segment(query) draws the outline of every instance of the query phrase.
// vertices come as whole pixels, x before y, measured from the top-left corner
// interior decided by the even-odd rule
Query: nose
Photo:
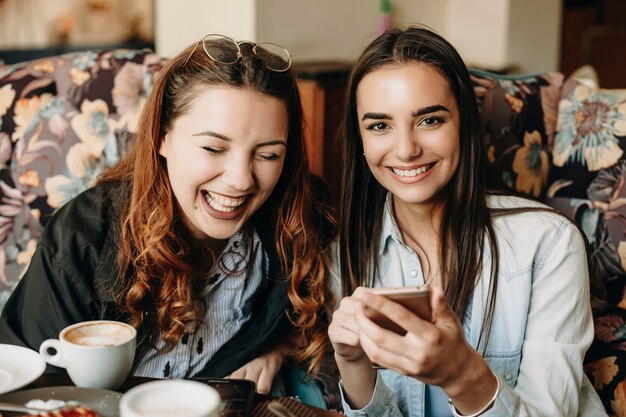
[[[409,161],[420,155],[422,151],[422,149],[418,141],[417,134],[411,129],[402,130],[398,131],[396,144],[395,148],[395,152],[398,159],[402,161]]]
[[[249,192],[255,187],[255,181],[252,168],[252,162],[251,158],[243,156],[234,156],[225,164],[222,178],[226,185],[234,191],[243,192]]]

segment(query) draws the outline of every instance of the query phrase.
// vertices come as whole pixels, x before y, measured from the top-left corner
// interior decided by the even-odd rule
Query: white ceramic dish
[[[94,410],[102,417],[119,417],[119,403],[121,395],[120,393],[108,390],[89,388],[83,388],[68,386],[61,386],[59,387],[39,388],[15,392],[0,396],[0,401],[3,401],[23,405],[32,400],[40,400],[47,401],[51,400],[76,401],[81,403]]]
[[[15,390],[27,385],[41,376],[45,369],[45,363],[38,352],[22,347],[4,344],[0,344],[0,394],[2,394]]]

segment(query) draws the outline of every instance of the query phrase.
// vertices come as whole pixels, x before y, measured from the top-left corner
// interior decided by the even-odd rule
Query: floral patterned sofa
[[[561,73],[551,72],[519,77],[505,77],[472,70],[472,75],[485,127],[487,154],[494,174],[512,189],[540,200],[564,213],[576,222],[586,235],[590,249],[590,274],[596,338],[586,357],[585,369],[610,414],[622,417],[626,416],[626,233],[626,160],[623,154],[626,147],[626,90],[609,90],[600,88],[595,71],[589,66],[580,69],[565,80]]]
[[[91,185],[100,172],[116,163],[127,148],[128,141],[136,127],[138,112],[151,86],[154,76],[164,63],[163,59],[148,51],[115,50],[101,52],[91,51],[79,52],[12,65],[0,66],[0,310],[28,264],[42,230],[53,211],[66,201]]]
[[[601,89],[592,68],[584,67],[565,80],[561,73],[550,72],[518,77],[506,77],[479,71],[471,71],[485,127],[485,144],[494,174],[514,190],[541,200],[565,213],[579,224],[590,244],[592,300],[595,315],[596,339],[587,356],[586,370],[608,410],[618,416],[626,416],[626,192],[624,184],[626,177],[626,91]],[[149,51],[113,50],[79,52],[7,66],[0,66],[0,310],[27,266],[43,227],[55,209],[92,184],[99,173],[117,162],[125,152],[136,128],[138,112],[164,60]],[[317,381],[325,385],[326,402],[335,404],[337,399],[329,381]]]

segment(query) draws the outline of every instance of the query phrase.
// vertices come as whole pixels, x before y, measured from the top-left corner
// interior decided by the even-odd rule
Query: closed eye
[[[258,153],[257,155],[258,157],[268,161],[274,161],[279,159],[279,155],[278,154],[270,153]]]
[[[216,148],[210,147],[201,147],[205,150],[211,153],[216,154],[220,154],[224,152],[224,150]]]

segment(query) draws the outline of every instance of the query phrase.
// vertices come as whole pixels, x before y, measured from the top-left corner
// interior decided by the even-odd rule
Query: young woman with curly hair
[[[211,35],[194,44],[169,61],[161,71],[146,102],[131,152],[115,167],[103,175],[96,186],[78,196],[56,212],[44,232],[31,264],[6,306],[0,321],[0,341],[37,349],[43,340],[57,336],[66,325],[86,320],[109,319],[124,321],[138,329],[138,345],[133,375],[178,378],[201,376],[222,377],[230,375],[256,380],[258,390],[266,393],[286,354],[292,354],[312,370],[318,369],[327,344],[324,306],[330,298],[325,283],[325,250],[336,226],[320,186],[309,173],[305,156],[300,99],[289,53],[278,45],[237,42],[225,37]],[[297,340],[305,347],[296,354],[288,340]]]

